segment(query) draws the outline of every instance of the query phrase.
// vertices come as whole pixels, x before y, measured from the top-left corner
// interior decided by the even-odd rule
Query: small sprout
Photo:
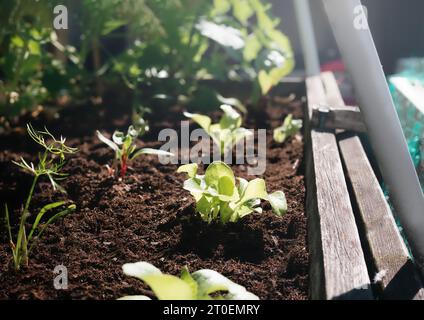
[[[241,115],[229,105],[223,104],[220,108],[224,113],[219,122],[220,123],[212,124],[211,118],[207,116],[198,114],[193,114],[186,112],[183,114],[197,123],[212,139],[218,147],[221,154],[222,155],[233,148],[233,146],[246,137],[253,135],[252,132],[245,128],[241,127],[242,121]]]
[[[8,234],[13,257],[14,269],[19,270],[22,264],[28,265],[28,257],[35,244],[50,224],[70,213],[76,210],[76,205],[68,201],[61,201],[45,205],[37,214],[28,234],[26,228],[27,219],[31,216],[29,208],[38,179],[43,176],[47,176],[54,189],[66,193],[64,189],[56,182],[64,179],[67,175],[61,172],[65,162],[65,155],[75,153],[77,149],[66,146],[65,143],[66,139],[61,137],[58,141],[46,128],[44,131],[37,131],[28,123],[27,128],[29,136],[38,144],[44,148],[44,152],[39,154],[38,159],[38,164],[31,163],[29,164],[22,157],[20,162],[12,162],[27,172],[34,176],[34,178],[26,201],[21,213],[19,228],[15,243],[13,239],[8,206],[5,203],[5,217]],[[52,215],[49,214],[50,218],[42,225],[40,225],[42,219],[46,214],[59,208],[59,212]]]
[[[288,138],[295,135],[299,132],[302,127],[303,122],[299,119],[293,119],[293,115],[289,114],[285,119],[283,123],[280,127],[275,128],[273,132],[273,136],[274,140],[278,143],[282,143]]]
[[[20,162],[11,161],[15,164],[38,179],[39,177],[44,175],[48,177],[54,190],[58,190],[65,193],[65,190],[56,182],[62,180],[68,175],[60,172],[65,164],[65,155],[69,154],[73,154],[77,152],[77,148],[71,148],[65,144],[66,139],[61,136],[59,140],[54,137],[46,128],[42,131],[35,130],[29,123],[27,126],[27,131],[30,137],[38,144],[44,148],[44,152],[38,154],[38,164],[34,165],[31,161],[30,165],[22,157]]]
[[[162,155],[173,156],[173,154],[165,151],[149,148],[143,148],[136,151],[136,140],[138,136],[148,129],[147,125],[143,121],[143,126],[139,125],[135,126],[131,125],[128,129],[126,134],[120,131],[115,131],[113,135],[111,140],[107,138],[97,130],[97,135],[100,140],[111,148],[115,153],[115,161],[119,161],[120,177],[123,178],[127,172],[128,166],[128,162],[133,160],[142,154],[149,154]],[[113,168],[108,167],[109,173],[117,171]]]
[[[265,180],[258,178],[248,181],[242,178],[235,178],[234,173],[228,165],[220,161],[215,161],[208,166],[204,175],[197,175],[198,166],[196,163],[183,165],[178,168],[177,172],[183,172],[187,174],[188,178],[184,183],[184,189],[189,191],[196,201],[196,209],[203,220],[209,223],[219,219],[222,223],[235,222],[253,212],[262,213],[260,205],[261,199],[269,201],[276,215],[281,216],[285,214],[287,210],[287,205],[285,194],[281,191],[277,191],[271,194],[267,194]],[[238,187],[236,184],[236,179],[238,182]]]
[[[148,285],[159,300],[260,300],[257,296],[247,291],[244,287],[233,282],[219,273],[213,270],[205,269],[199,270],[191,274],[186,266],[183,268],[179,277],[167,274],[163,274],[160,270],[151,264],[146,262],[138,262],[136,263],[123,264],[123,271],[126,275],[140,279]],[[118,300],[150,300],[148,296],[139,295],[135,296],[124,296]]]

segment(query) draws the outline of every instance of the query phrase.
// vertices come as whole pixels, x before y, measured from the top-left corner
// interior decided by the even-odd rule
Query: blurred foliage
[[[235,80],[247,80],[253,82],[252,99],[253,103],[292,70],[295,65],[289,39],[277,29],[279,20],[270,16],[270,5],[258,0],[218,0],[210,1],[188,0],[73,0],[14,1],[0,0],[0,111],[0,115],[18,115],[24,108],[31,109],[40,104],[55,104],[68,101],[62,97],[86,99],[102,95],[104,85],[123,83],[134,92],[134,106],[143,110],[168,105],[178,101],[197,105],[220,105],[216,95],[210,88],[199,83],[202,79]],[[53,9],[58,3],[68,7],[69,19],[69,30],[54,31],[53,26]]]
[[[32,108],[53,97],[59,95],[60,91],[70,86],[74,75],[66,72],[66,66],[57,59],[48,47],[58,43],[57,36],[50,26],[52,24],[55,1],[26,1],[18,0],[14,1],[0,0],[0,94],[0,115],[18,115],[23,108]],[[61,47],[63,51],[72,50],[72,48]]]

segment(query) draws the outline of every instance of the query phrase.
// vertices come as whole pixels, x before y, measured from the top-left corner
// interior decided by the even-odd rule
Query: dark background
[[[366,6],[368,10],[369,25],[386,74],[390,74],[395,72],[396,62],[399,58],[419,56],[424,56],[424,0],[362,0],[362,4]],[[321,64],[339,58],[338,50],[325,12],[321,0],[309,0],[310,4],[320,58]],[[273,6],[273,14],[281,19],[281,28],[290,38],[296,54],[296,69],[303,69],[303,61],[294,11],[293,2],[297,0],[272,0]]]

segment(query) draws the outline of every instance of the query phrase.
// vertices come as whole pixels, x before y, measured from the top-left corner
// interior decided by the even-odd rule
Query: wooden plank
[[[342,108],[346,105],[345,104],[334,75],[332,72],[325,72],[321,73],[321,78],[325,89],[326,95],[327,104],[332,107],[336,109],[337,108]]]
[[[371,269],[382,278],[378,283],[383,298],[390,299],[423,299],[424,291],[412,261],[408,258],[408,253],[395,222],[389,206],[380,187],[378,180],[373,171],[359,137],[350,133],[346,138],[339,140],[340,150],[353,191],[354,199],[362,225],[362,232],[364,236],[372,264]],[[327,90],[326,95],[331,97],[333,103],[342,108],[346,107],[335,79],[333,75],[327,73],[322,75]]]
[[[358,107],[356,106],[343,106],[339,107],[325,106],[313,106],[311,123],[313,127],[317,127],[329,129],[342,129],[350,131],[362,132],[366,132],[366,127],[362,119],[362,116]]]
[[[372,295],[368,273],[355,221],[336,140],[334,133],[330,131],[323,131],[312,129],[307,137],[307,210],[309,226],[308,230],[311,259],[311,270],[310,274],[312,299],[371,299]],[[312,77],[307,79],[308,114],[312,115],[312,105],[323,104],[327,103],[323,86],[320,77]],[[311,124],[307,123],[307,131]]]
[[[424,290],[414,266],[408,255],[407,249],[395,223],[391,210],[380,187],[378,180],[373,171],[359,137],[351,135],[340,140],[339,145],[349,179],[352,187],[364,233],[368,244],[375,272],[380,274],[381,279],[378,283],[382,293],[382,297],[388,299],[424,299]]]
[[[306,166],[305,170],[306,190],[306,210],[308,221],[308,240],[310,268],[309,271],[309,283],[310,297],[313,299],[325,299],[328,295],[326,294],[325,283],[324,261],[322,249],[321,235],[321,231],[319,215],[317,204],[317,194],[313,158],[312,149],[310,119],[312,115],[312,103],[325,101],[325,94],[320,77],[317,76],[306,79],[306,83],[308,100],[308,104],[305,104],[304,130],[305,148],[305,162]]]

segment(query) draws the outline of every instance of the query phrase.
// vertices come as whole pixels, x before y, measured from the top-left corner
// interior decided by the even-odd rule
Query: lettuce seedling
[[[273,139],[278,143],[282,143],[288,138],[295,135],[299,132],[302,127],[303,121],[300,119],[293,119],[293,114],[288,114],[290,115],[287,115],[282,125],[274,129],[273,134]]]
[[[234,145],[246,137],[253,135],[252,132],[245,128],[241,127],[242,121],[241,115],[233,108],[230,105],[224,104],[220,107],[223,113],[219,123],[212,124],[211,118],[207,116],[199,114],[195,114],[184,112],[184,115],[197,123],[212,139],[218,147],[221,155],[225,155],[227,151],[232,149]]]
[[[137,148],[135,143],[137,138],[140,134],[144,133],[145,127],[133,126],[132,124],[128,129],[126,134],[120,131],[115,131],[113,135],[111,140],[107,138],[97,130],[97,135],[100,140],[111,148],[115,153],[115,162],[113,167],[117,166],[116,165],[116,161],[120,162],[119,163],[120,171],[120,177],[123,178],[127,171],[128,167],[128,163],[136,158],[142,154],[168,155],[171,156],[174,154],[165,151],[149,148],[144,148],[137,150],[135,149]]]
[[[14,267],[18,271],[22,264],[28,265],[28,258],[29,254],[48,226],[60,218],[76,210],[75,204],[65,201],[56,202],[46,205],[38,212],[27,236],[26,225],[28,219],[31,215],[29,209],[35,188],[39,179],[43,176],[47,176],[54,190],[58,190],[62,192],[66,193],[64,189],[57,183],[68,175],[61,172],[65,162],[65,155],[75,153],[77,149],[66,146],[65,143],[66,139],[61,137],[59,141],[46,129],[43,131],[37,131],[28,123],[27,128],[29,136],[38,144],[43,147],[44,152],[39,153],[37,166],[32,163],[28,164],[22,157],[20,162],[12,162],[27,172],[34,176],[32,184],[24,206],[21,212],[19,227],[15,244],[13,238],[8,207],[5,203],[5,209],[6,225],[8,232],[10,244],[12,250]],[[45,214],[57,209],[61,209],[58,213],[51,215],[44,225],[40,225],[42,219]]]
[[[140,279],[148,285],[159,300],[260,300],[257,296],[247,291],[244,287],[233,282],[219,273],[213,270],[205,269],[199,270],[191,274],[186,266],[182,269],[180,277],[162,273],[159,269],[147,262],[132,263],[124,264],[123,269],[124,274]],[[151,300],[148,296],[141,295],[125,296],[118,300]]]
[[[196,201],[196,209],[203,220],[209,223],[218,219],[223,223],[232,222],[236,222],[240,219],[254,212],[262,213],[262,209],[259,207],[261,200],[269,201],[275,214],[279,216],[284,215],[287,210],[287,205],[285,194],[281,191],[277,191],[271,194],[267,193],[265,182],[263,179],[258,178],[248,181],[242,178],[235,178],[234,173],[228,165],[220,161],[215,161],[208,166],[204,175],[197,175],[198,166],[196,163],[183,165],[178,168],[177,172],[184,172],[188,175],[188,179],[184,183],[184,189],[189,191]],[[237,179],[238,185],[235,184]]]

